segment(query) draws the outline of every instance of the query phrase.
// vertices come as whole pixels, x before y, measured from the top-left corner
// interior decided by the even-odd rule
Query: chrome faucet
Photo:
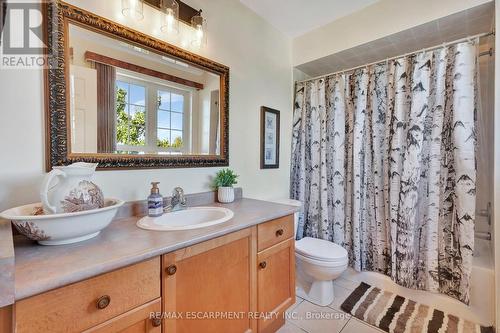
[[[180,210],[185,209],[187,208],[187,204],[186,199],[184,195],[184,190],[180,187],[175,187],[173,190],[170,205],[166,207],[165,211],[168,212],[172,212]]]

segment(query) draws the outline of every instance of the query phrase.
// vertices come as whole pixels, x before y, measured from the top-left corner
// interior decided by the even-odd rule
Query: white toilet
[[[333,280],[339,277],[346,269],[348,265],[348,255],[346,250],[342,247],[329,241],[309,237],[305,237],[295,242],[296,274],[296,280],[297,284],[296,289],[297,296],[301,297],[317,305],[324,306],[331,304],[334,298]],[[300,201],[289,199],[276,201],[278,203],[297,206],[301,206]],[[299,213],[295,213],[295,235],[297,232]]]

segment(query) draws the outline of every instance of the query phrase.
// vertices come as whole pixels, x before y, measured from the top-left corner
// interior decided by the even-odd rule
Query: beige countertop
[[[273,219],[295,213],[297,207],[244,198],[229,204],[212,203],[207,206],[221,206],[231,209],[234,213],[234,217],[227,222],[214,226],[198,229],[182,231],[151,231],[140,229],[135,225],[139,217],[120,218],[114,221],[95,238],[80,243],[57,246],[42,246],[23,238],[15,240],[15,299],[18,300],[107,272],[163,254],[239,230]]]

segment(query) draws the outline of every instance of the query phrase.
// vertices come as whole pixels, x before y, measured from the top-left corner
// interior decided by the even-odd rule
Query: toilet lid
[[[347,251],[342,247],[332,242],[324,240],[309,237],[305,237],[295,243],[296,252],[301,255],[309,258],[314,259],[326,261],[343,261],[347,260]]]

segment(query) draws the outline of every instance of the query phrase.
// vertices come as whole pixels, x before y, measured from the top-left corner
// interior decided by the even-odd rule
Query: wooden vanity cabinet
[[[295,303],[295,248],[293,216],[287,216],[257,226],[259,250],[257,258],[258,264],[257,282],[258,296],[258,313],[269,313],[273,314],[269,316],[262,316],[258,322],[258,328],[259,332],[274,332],[286,323],[284,315],[286,310]]]
[[[162,281],[164,310],[167,317],[164,321],[164,333],[207,332],[274,332],[284,324],[284,311],[295,303],[295,268],[293,216],[287,216],[167,254],[163,256],[163,276]],[[204,318],[210,314],[219,314],[234,315],[236,318]]]
[[[97,332],[101,333],[122,332],[130,333],[253,332],[274,332],[284,324],[284,311],[295,302],[295,270],[293,230],[293,216],[287,216],[216,238],[79,282],[18,301],[11,307],[0,309],[0,333],[10,329],[8,321],[13,315],[16,333],[47,332]],[[264,313],[274,313],[266,317]]]
[[[166,316],[163,325],[163,333],[216,332],[256,332],[256,321],[248,315],[256,311],[256,236],[256,228],[252,227],[198,244],[167,254],[163,256],[163,310]]]

